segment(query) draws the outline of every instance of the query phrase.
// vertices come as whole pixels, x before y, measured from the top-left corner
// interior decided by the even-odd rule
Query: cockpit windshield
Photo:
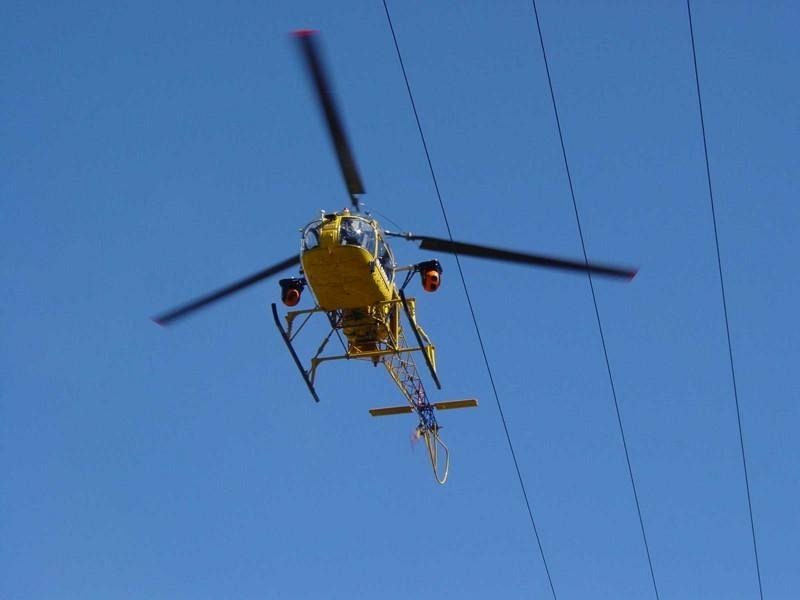
[[[302,252],[312,251],[322,246],[331,250],[330,246],[337,243],[341,246],[359,247],[370,254],[370,264],[381,267],[388,283],[393,281],[396,267],[393,255],[381,233],[376,227],[377,223],[361,216],[351,215],[346,212],[328,215],[321,219],[313,221],[302,230]]]
[[[375,249],[376,236],[374,228],[370,222],[360,217],[342,217],[340,228],[340,243],[343,245],[356,245],[362,247],[374,255]]]
[[[321,219],[308,224],[303,232],[303,250],[310,250],[319,246],[320,242],[320,228],[322,224]]]

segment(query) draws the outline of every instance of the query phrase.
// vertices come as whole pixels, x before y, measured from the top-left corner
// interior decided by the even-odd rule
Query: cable
[[[645,530],[644,523],[631,463],[630,457],[611,369],[595,291],[591,274],[587,274],[597,322],[617,419],[636,507],[654,591],[657,600],[659,596],[650,552]],[[588,256],[582,229],[565,146],[564,138],[559,116],[548,62],[536,2],[532,0],[532,4],[552,103],[571,197],[573,206],[584,259],[588,264]]]
[[[503,411],[483,340],[481,335],[476,316],[458,255],[455,255],[456,263],[479,344],[505,434],[535,537],[546,573],[550,589],[554,600],[557,598],[550,571],[547,563],[529,499]],[[382,1],[398,58],[428,165],[435,191],[450,240],[453,240],[451,229],[430,156],[404,63],[402,57],[386,0]]]
[[[697,94],[706,170],[708,190],[713,222],[713,229],[725,326],[730,367],[737,419],[740,448],[746,491],[748,509],[760,598],[763,600],[763,591],[753,514],[750,488],[743,435],[741,414],[737,388],[733,355],[721,257],[715,208],[710,170],[710,166],[698,70],[695,42],[691,12],[690,0],[687,0],[687,9]]]

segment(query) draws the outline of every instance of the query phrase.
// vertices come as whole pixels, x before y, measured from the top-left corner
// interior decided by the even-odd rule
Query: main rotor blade
[[[298,41],[306,61],[306,68],[315,88],[321,108],[324,114],[343,176],[354,208],[358,211],[358,202],[356,196],[365,192],[343,124],[341,113],[336,106],[332,90],[327,73],[322,63],[320,51],[317,42],[317,35],[315,31],[307,30],[299,30],[293,33]]]
[[[623,267],[579,261],[543,255],[518,252],[486,246],[464,243],[427,236],[411,235],[406,238],[420,242],[420,248],[428,250],[516,263],[539,266],[564,270],[582,272],[611,277],[622,278],[630,280],[636,275],[637,270]]]
[[[293,256],[287,259],[229,285],[152,318],[155,323],[165,326],[206,306],[233,294],[249,286],[259,282],[298,264],[300,260],[299,256]]]

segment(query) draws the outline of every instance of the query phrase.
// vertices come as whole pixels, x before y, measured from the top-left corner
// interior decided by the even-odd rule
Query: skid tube
[[[288,334],[281,323],[276,304],[272,302],[271,306],[275,323],[289,351],[315,402],[320,402],[319,398],[309,377],[308,373],[304,368],[297,354],[294,349]]]
[[[432,378],[438,390],[442,387],[435,369],[427,352],[426,347],[416,323],[415,317],[412,316],[410,309],[402,288],[399,293],[405,313],[419,345],[423,356]]]

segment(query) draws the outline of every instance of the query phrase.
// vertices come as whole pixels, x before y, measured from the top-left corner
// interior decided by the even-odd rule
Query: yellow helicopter
[[[274,322],[314,400],[320,402],[315,387],[316,370],[322,363],[340,360],[361,360],[383,365],[406,399],[405,405],[371,409],[369,414],[376,416],[416,413],[418,420],[414,436],[424,439],[435,478],[441,484],[445,483],[449,470],[449,451],[441,438],[435,411],[478,406],[476,399],[430,402],[414,359],[420,354],[436,387],[442,389],[436,370],[436,348],[416,319],[416,299],[405,296],[405,289],[417,273],[425,292],[435,292],[441,284],[442,266],[434,259],[407,266],[398,265],[386,238],[394,237],[420,242],[420,249],[630,279],[636,274],[636,270],[458,242],[448,239],[382,230],[377,220],[366,214],[360,214],[360,200],[364,188],[321,59],[315,31],[302,30],[295,33],[329,131],[351,201],[352,209],[322,214],[302,229],[300,253],[232,284],[154,317],[156,323],[166,325],[252,285],[300,264],[299,276],[279,280],[282,303],[290,308],[281,319],[276,303],[271,305]],[[328,331],[317,350],[305,365],[294,346],[296,338],[314,316],[322,319]],[[307,286],[312,293],[314,306],[308,309],[296,309]],[[414,337],[410,344],[405,336],[403,315]],[[329,349],[329,342],[335,337],[340,343],[340,350]]]

